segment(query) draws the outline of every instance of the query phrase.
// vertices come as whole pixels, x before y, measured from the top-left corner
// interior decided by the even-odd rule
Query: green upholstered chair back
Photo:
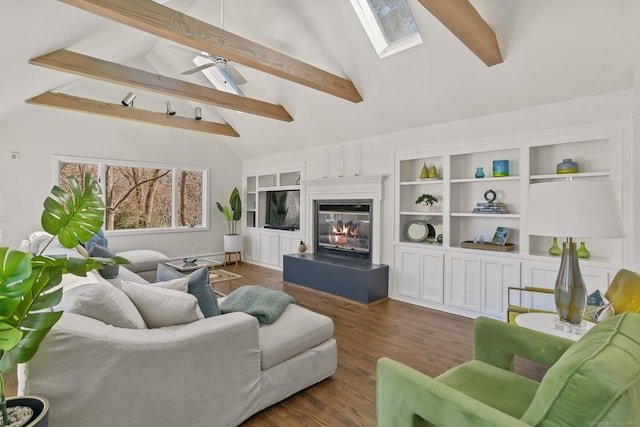
[[[598,324],[567,350],[561,358],[548,370],[541,383],[531,404],[523,416],[521,420],[529,424],[542,427],[608,425],[625,425],[638,422],[640,415],[640,315],[632,313],[625,313],[608,319]]]

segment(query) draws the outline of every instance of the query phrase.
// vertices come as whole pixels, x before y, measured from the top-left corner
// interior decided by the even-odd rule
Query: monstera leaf
[[[15,363],[23,363],[29,361],[35,354],[46,335],[63,314],[49,309],[60,302],[63,292],[60,285],[63,275],[69,273],[86,277],[87,271],[101,267],[105,264],[120,264],[128,262],[122,258],[116,257],[110,259],[73,257],[51,257],[40,254],[36,256],[7,248],[0,248],[0,374],[9,371]],[[82,187],[75,177],[68,178],[69,192],[55,185],[51,191],[53,197],[46,198],[42,218],[42,228],[53,235],[50,242],[57,236],[63,246],[72,248],[85,241],[99,231],[103,224],[104,208],[99,184],[87,173]],[[0,375],[0,407],[5,426],[7,424],[6,404],[4,394],[4,375]]]
[[[42,215],[41,223],[44,230],[53,235],[57,235],[61,244],[68,248],[73,248],[78,244],[78,240],[85,242],[97,232],[103,224],[104,212],[104,203],[101,197],[102,192],[98,183],[87,173],[83,190],[76,178],[72,176],[66,179],[71,191],[66,192],[58,186],[54,186],[51,191],[54,197],[47,197],[44,203],[45,210]]]

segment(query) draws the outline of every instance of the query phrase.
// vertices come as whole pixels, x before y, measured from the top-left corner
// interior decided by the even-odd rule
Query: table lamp
[[[6,205],[2,196],[0,194],[0,222],[6,222],[11,221],[11,220],[8,209]],[[0,243],[1,245],[2,237],[2,229],[0,229]]]
[[[614,191],[610,181],[590,181],[568,180],[530,184],[524,231],[531,235],[566,237],[563,247],[560,267],[555,284],[554,293],[556,307],[561,322],[577,325],[581,323],[586,304],[587,292],[579,268],[576,244],[572,238],[619,238],[625,236]]]

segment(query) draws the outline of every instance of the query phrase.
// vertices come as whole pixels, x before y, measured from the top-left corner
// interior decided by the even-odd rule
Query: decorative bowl
[[[196,262],[198,258],[192,257],[189,258],[184,258],[182,259],[185,264],[191,264]]]

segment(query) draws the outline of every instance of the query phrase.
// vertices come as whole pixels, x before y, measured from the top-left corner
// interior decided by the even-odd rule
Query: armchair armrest
[[[377,361],[377,414],[379,427],[432,425],[439,426],[521,427],[530,426],[520,420],[476,400],[424,374],[393,360],[386,358],[382,358]],[[427,421],[424,424],[420,418]]]
[[[555,363],[574,342],[570,340],[515,325],[484,317],[478,317],[475,322],[474,329],[474,359],[482,361],[503,369],[513,370],[515,355],[549,366]]]

